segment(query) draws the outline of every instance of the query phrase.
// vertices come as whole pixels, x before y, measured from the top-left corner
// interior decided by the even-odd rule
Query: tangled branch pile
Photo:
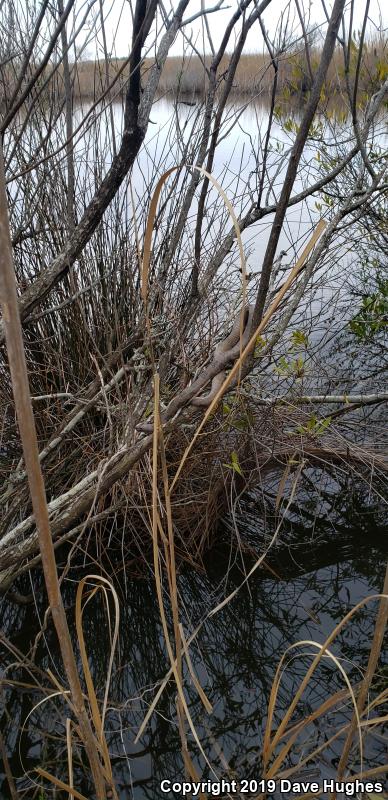
[[[358,103],[358,71],[346,82],[352,131],[341,143],[337,133],[342,123],[331,112],[316,114],[336,43],[344,3],[336,2],[311,77],[311,87],[297,120],[282,120],[273,108],[282,101],[277,84],[278,61],[287,49],[294,53],[296,41],[291,29],[269,39],[262,24],[271,2],[243,2],[231,17],[220,45],[203,65],[207,72],[206,97],[185,108],[177,96],[154,141],[152,123],[158,111],[158,90],[165,61],[178,34],[184,31],[189,0],[182,0],[167,20],[158,2],[136,3],[124,107],[113,104],[115,79],[106,71],[106,86],[97,86],[93,105],[73,108],[76,70],[68,54],[75,33],[66,22],[72,3],[46,20],[51,39],[13,26],[9,52],[0,68],[4,94],[2,130],[12,244],[31,393],[53,536],[57,543],[93,528],[105,531],[124,523],[134,548],[141,551],[149,533],[150,469],[148,455],[152,442],[153,376],[159,374],[170,479],[185,458],[174,493],[174,523],[182,552],[196,560],[213,529],[231,481],[244,478],[245,460],[260,464],[271,458],[325,448],[325,456],[349,452],[386,468],[380,440],[370,433],[377,418],[368,416],[388,398],[378,363],[383,349],[379,337],[358,344],[372,350],[370,373],[360,382],[334,358],[330,365],[329,343],[351,337],[349,328],[337,324],[351,291],[348,273],[337,268],[349,248],[349,230],[376,253],[380,270],[386,164],[379,142],[379,114],[387,94],[387,81],[378,76],[374,95]],[[4,589],[40,555],[15,413],[3,325],[1,330],[0,587]],[[246,102],[230,104],[230,95],[241,55],[252,27],[260,29],[273,77],[270,105],[263,119],[252,105],[252,127],[235,163],[235,153],[220,167],[218,157],[223,141],[242,136]],[[146,292],[141,284],[150,196],[159,180],[164,184],[158,205],[154,204]],[[307,254],[283,295],[285,269],[291,274],[302,248],[323,215],[327,229]],[[307,212],[309,223],[286,238],[293,208]],[[239,222],[230,223],[230,209],[212,184],[212,173],[224,187]],[[155,56],[139,76],[153,36],[155,19],[160,19]],[[15,58],[12,47],[24,52],[27,33],[36,59]],[[208,405],[216,398],[193,448],[185,454]],[[276,297],[280,303],[262,335],[260,325]],[[225,71],[224,56],[235,33],[239,44]],[[48,108],[41,78],[47,68],[52,101]],[[333,326],[322,299],[318,309],[315,298],[330,298]],[[222,371],[233,368],[234,379],[222,384]],[[278,254],[280,244],[286,244],[287,265]],[[326,138],[316,154],[316,143],[324,128]],[[350,47],[343,42],[345,74]],[[240,356],[248,340],[252,344],[243,361]],[[363,44],[360,40],[358,67],[362,68]],[[235,338],[241,315],[241,338]],[[360,412],[369,427],[359,425]],[[240,311],[249,306],[248,320]]]

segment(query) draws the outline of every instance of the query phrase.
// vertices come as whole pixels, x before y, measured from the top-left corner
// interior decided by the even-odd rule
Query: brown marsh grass
[[[124,59],[112,59],[107,66],[104,61],[82,61],[77,64],[74,85],[74,99],[92,99],[107,87],[107,76],[109,84],[118,77],[111,94],[121,96],[129,74],[129,67]],[[159,92],[176,95],[202,95],[206,91],[208,82],[203,65],[198,57],[194,55],[189,58],[170,56],[166,61],[159,84]],[[269,56],[258,53],[243,53],[238,64],[232,91],[237,94],[255,95],[269,97],[273,86],[273,72]],[[303,47],[279,57],[278,96],[285,100],[305,95],[310,87],[310,81]],[[387,53],[387,43],[382,39],[366,43],[363,54],[359,88],[360,96],[375,91],[386,73]],[[345,86],[345,76],[343,52],[337,47],[328,72],[325,88],[325,94],[341,94]],[[313,47],[310,56],[313,73],[317,68],[320,58],[320,51],[318,47]],[[221,76],[227,70],[231,57],[226,53],[221,60],[219,72]],[[355,68],[357,52],[356,46],[350,63],[350,79]],[[147,72],[153,62],[148,58],[143,63],[143,75]],[[212,57],[206,56],[204,60],[206,67],[210,67]]]

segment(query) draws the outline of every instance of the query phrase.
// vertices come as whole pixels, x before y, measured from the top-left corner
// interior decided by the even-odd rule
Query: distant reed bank
[[[365,45],[360,66],[358,67],[358,47],[354,46],[348,70],[346,70],[342,51],[338,47],[327,74],[323,96],[343,95],[348,80],[352,85],[357,68],[359,69],[358,94],[360,101],[378,89],[388,73],[387,43],[379,39]],[[129,67],[124,59],[113,59],[107,64],[103,61],[80,61],[74,68],[74,98],[94,98],[107,89],[110,96],[123,94],[129,75]],[[168,58],[163,69],[159,85],[159,92],[187,98],[206,94],[212,57],[207,56],[203,61],[196,55],[186,58],[174,56]],[[308,64],[304,47],[278,57],[277,97],[286,101],[306,95],[311,88],[314,76],[320,62],[320,50],[316,46],[310,49]],[[232,89],[235,94],[255,96],[265,98],[270,96],[273,88],[274,68],[268,55],[250,53],[241,55]],[[231,56],[227,54],[223,57],[218,73],[221,77],[218,81],[218,89],[222,92],[223,80],[222,75],[227,69]],[[143,63],[142,70],[144,77],[153,63],[153,59],[146,59]]]

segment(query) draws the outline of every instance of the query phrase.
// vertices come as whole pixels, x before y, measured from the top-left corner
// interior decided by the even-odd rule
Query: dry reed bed
[[[113,59],[106,68],[105,62],[84,61],[77,64],[74,80],[74,99],[94,98],[106,88],[107,74],[110,83],[122,72],[111,93],[121,95],[129,75],[129,67],[125,65],[124,59]],[[168,58],[163,69],[159,85],[159,92],[186,95],[203,95],[208,85],[208,79],[204,75],[203,65],[198,57],[192,56],[186,59],[176,56]],[[256,54],[242,54],[238,65],[233,86],[233,93],[269,97],[273,87],[273,71],[268,55]],[[279,57],[278,98],[285,101],[305,94],[311,85],[304,51],[302,47],[295,51]],[[369,94],[377,90],[386,69],[387,53],[387,43],[382,40],[375,40],[366,45],[363,54],[359,89],[361,99],[365,93]],[[341,96],[345,88],[345,79],[343,55],[341,50],[337,48],[329,69],[325,85],[325,95],[334,93]],[[310,55],[313,72],[317,69],[320,59],[320,50],[315,46]],[[230,55],[226,54],[221,60],[219,71],[220,76],[227,71],[230,60]],[[350,74],[351,81],[356,63],[356,52],[353,52]],[[152,60],[147,58],[143,64],[143,75],[151,67]],[[206,56],[204,60],[208,69],[211,63],[211,56]]]
[[[176,557],[200,568],[204,553],[213,540],[220,520],[236,493],[256,486],[267,470],[275,468],[281,472],[289,465],[314,463],[323,466],[338,462],[348,470],[354,462],[358,469],[369,474],[372,468],[385,471],[388,466],[375,450],[369,454],[365,447],[346,452],[335,432],[329,430],[322,436],[300,436],[298,429],[312,413],[309,407],[264,407],[246,399],[237,392],[227,404],[223,404],[210,420],[204,436],[199,436],[185,462],[185,467],[170,497]],[[100,553],[109,553],[109,547],[124,548],[125,561],[141,572],[151,555],[152,537],[151,509],[153,496],[152,459],[147,453],[130,472],[96,500],[90,515],[76,527],[56,538],[57,544],[68,539],[93,548],[96,542]],[[92,411],[64,440],[55,456],[43,462],[47,496],[54,497],[66,486],[70,486],[84,474],[86,453],[89,471],[109,457],[109,440],[106,435],[106,418],[101,408]],[[7,485],[9,463],[4,463],[2,495],[4,512],[3,523],[5,533],[11,517],[28,519],[32,511],[26,480]],[[165,464],[170,487],[191,439],[195,418],[190,417],[190,424],[176,429],[165,437]],[[122,410],[124,394],[113,399],[117,406],[117,415],[112,403],[110,409],[111,417],[121,419],[117,434],[124,423]],[[160,464],[157,471],[157,496],[163,498],[163,473]],[[15,565],[12,569],[26,572],[29,561]],[[161,524],[166,524],[166,512],[161,504]],[[44,427],[45,414],[36,416],[37,421]],[[13,463],[15,469],[20,454],[15,452]],[[45,444],[51,439],[46,433]],[[51,409],[51,424],[55,420]],[[59,404],[56,412],[60,415],[61,409]]]
[[[93,100],[106,93],[108,98],[120,99],[124,96],[129,76],[129,66],[125,58],[113,58],[109,62],[84,60],[70,65],[74,100]],[[204,63],[209,70],[211,57],[207,56],[201,61],[196,55],[187,58],[178,56],[167,57],[159,82],[158,93],[187,97],[203,96],[208,87],[208,79],[204,70]],[[273,87],[273,68],[268,54],[243,53],[238,64],[232,89],[232,95],[247,95],[269,100]],[[301,47],[278,57],[277,102],[282,106],[293,99],[305,96],[312,87],[304,49]],[[387,74],[387,42],[380,38],[366,44],[362,55],[358,94],[360,103],[378,89]],[[337,47],[327,74],[322,103],[334,94],[339,100],[345,96],[346,83],[343,52]],[[60,64],[45,89],[46,93],[53,93],[57,101],[64,98],[63,68]],[[227,71],[231,56],[226,53],[221,60],[219,70],[219,89],[223,87],[223,76]],[[311,48],[310,58],[313,74],[318,66],[322,52],[317,46]],[[352,85],[357,61],[358,52],[355,46],[351,56],[349,78]],[[147,57],[141,66],[144,78],[154,61]],[[44,85],[52,64],[43,71],[38,85]],[[12,87],[13,77],[11,73],[8,79]]]

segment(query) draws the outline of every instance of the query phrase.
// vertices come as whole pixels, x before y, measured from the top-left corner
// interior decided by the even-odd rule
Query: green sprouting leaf
[[[304,375],[306,370],[305,369],[304,359],[300,356],[288,362],[283,355],[279,360],[277,365],[275,369],[278,374],[282,376],[293,377],[297,379],[301,379]]]
[[[297,426],[295,430],[299,433],[303,435],[318,436],[323,434],[326,429],[330,426],[331,422],[331,416],[319,420],[314,413],[310,418],[305,425],[301,425]]]
[[[334,200],[329,195],[325,194],[323,194],[323,200],[324,204],[328,207],[333,207],[334,203]]]
[[[257,358],[261,353],[262,349],[266,346],[267,342],[265,338],[259,335],[258,335],[255,342],[254,357]]]
[[[235,451],[231,451],[231,462],[235,471],[242,476],[242,471],[239,462],[238,455]]]
[[[303,348],[307,348],[308,344],[308,337],[303,331],[299,330],[293,331],[291,336],[292,348],[295,349]]]
[[[230,463],[225,463],[222,465],[236,472],[243,478],[243,474],[236,451],[232,451],[230,455],[231,460]]]
[[[246,431],[249,426],[249,422],[247,418],[247,417],[239,417],[233,420],[233,427],[239,430]]]
[[[290,367],[289,363],[284,356],[281,356],[276,367],[276,372],[280,375],[289,375],[290,371]]]

